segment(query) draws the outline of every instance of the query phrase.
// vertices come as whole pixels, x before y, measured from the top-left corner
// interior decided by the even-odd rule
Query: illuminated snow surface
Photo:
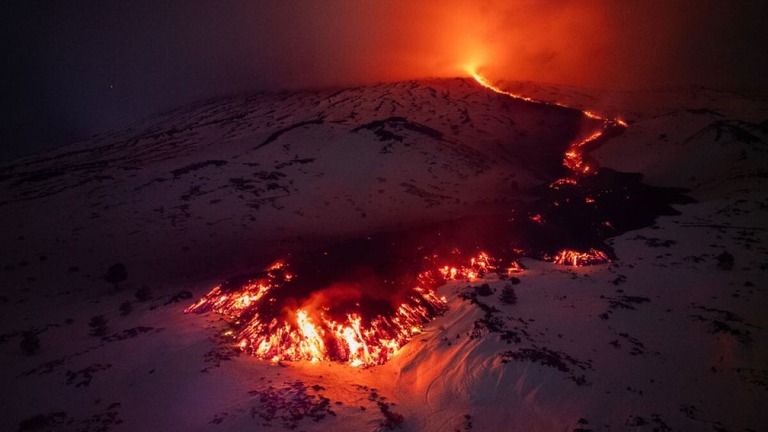
[[[395,83],[335,91],[264,95],[200,103],[89,141],[7,163],[0,168],[0,386],[0,430],[375,430],[380,429],[561,431],[584,430],[765,430],[768,424],[768,222],[768,103],[745,95],[709,90],[611,93],[525,83],[501,83],[502,89],[628,121],[629,128],[589,154],[601,166],[624,172],[643,172],[646,184],[688,188],[696,203],[675,206],[681,214],[660,216],[654,224],[608,239],[613,262],[577,268],[519,256],[526,269],[503,277],[490,272],[469,282],[461,277],[435,289],[450,309],[425,325],[383,365],[356,368],[342,362],[270,362],[242,354],[233,346],[227,321],[218,313],[184,314],[184,310],[222,282],[269,265],[275,258],[315,251],[348,239],[524,208],[562,172],[562,156],[570,143],[589,136],[600,123],[573,110],[508,100],[465,79]],[[128,276],[117,291],[101,277],[116,261],[126,264]],[[31,356],[19,348],[26,330],[37,334],[41,348]],[[519,214],[535,225],[549,214]],[[107,320],[101,335],[92,319],[100,315]],[[579,256],[552,254],[552,259],[570,263]],[[146,285],[147,298],[135,296]]]

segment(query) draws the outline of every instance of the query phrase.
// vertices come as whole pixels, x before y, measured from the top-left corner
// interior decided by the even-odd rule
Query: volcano
[[[609,106],[617,95],[522,83],[493,84],[479,77],[385,83],[353,88],[258,94],[200,102],[86,141],[7,163],[0,172],[0,211],[4,292],[0,298],[3,386],[15,390],[4,397],[0,416],[19,429],[236,430],[256,427],[359,430],[369,428],[443,429],[594,430],[649,425],[660,430],[701,426],[747,428],[767,422],[757,401],[765,395],[766,323],[759,311],[765,304],[765,201],[760,192],[766,173],[764,102],[719,92],[621,95],[626,105]]]
[[[658,188],[639,189],[636,181],[614,181],[585,160],[585,150],[622,132],[626,125],[622,120],[606,119],[586,111],[573,118],[574,110],[555,104],[542,103],[503,91],[475,73],[474,78],[481,87],[500,95],[502,103],[511,104],[509,115],[523,111],[552,108],[539,114],[538,125],[570,118],[574,126],[559,125],[565,133],[570,129],[579,133],[548,136],[535,148],[520,138],[496,142],[497,148],[479,144],[455,127],[451,138],[430,125],[441,121],[430,116],[415,123],[406,118],[407,111],[394,110],[388,118],[363,122],[349,118],[337,123],[351,133],[370,129],[386,146],[404,142],[403,131],[415,132],[414,142],[422,141],[420,134],[433,139],[433,149],[447,143],[473,152],[480,161],[491,160],[492,150],[514,155],[522,142],[527,169],[548,177],[550,193],[527,193],[539,198],[536,202],[499,205],[483,216],[466,216],[474,208],[460,205],[461,219],[347,241],[310,254],[297,252],[288,264],[282,260],[252,277],[235,279],[217,287],[184,312],[206,312],[210,310],[223,314],[234,324],[228,332],[240,348],[260,358],[272,360],[341,360],[354,366],[381,364],[390,359],[426,322],[444,310],[445,297],[439,298],[433,291],[448,280],[462,278],[471,281],[492,271],[505,276],[522,268],[518,260],[523,254],[574,266],[609,262],[602,239],[625,231],[628,223],[635,227],[650,223],[657,214],[677,214],[666,204],[676,201]],[[444,99],[466,98],[464,83],[442,83]],[[274,132],[260,146],[268,145],[286,131],[323,121],[306,120]],[[496,169],[520,170],[519,155],[496,163]],[[476,107],[459,107],[458,111],[470,125]],[[434,98],[418,109],[432,111],[435,104]],[[476,171],[475,176],[487,174],[485,169]],[[508,194],[496,186],[495,193]],[[370,101],[360,107],[371,109]],[[634,214],[628,218],[627,205]],[[537,125],[532,133],[541,134]],[[561,153],[550,153],[560,147]],[[614,210],[622,207],[622,215]]]

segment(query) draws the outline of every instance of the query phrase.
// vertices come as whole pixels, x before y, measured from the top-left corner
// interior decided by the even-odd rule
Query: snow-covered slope
[[[217,101],[179,110],[124,130],[49,153],[17,161],[2,168],[0,217],[4,227],[2,241],[14,256],[20,234],[28,244],[39,238],[59,237],[58,251],[69,257],[83,253],[81,245],[93,250],[80,260],[120,259],[135,268],[150,256],[159,263],[150,273],[185,275],[208,268],[208,275],[220,276],[226,266],[242,266],[237,257],[251,260],[269,244],[272,251],[278,242],[305,242],[312,237],[334,237],[463,215],[524,196],[524,191],[552,176],[551,170],[559,168],[559,157],[569,142],[597,125],[576,111],[526,103],[495,95],[467,79],[386,84],[338,91],[271,94]]]
[[[682,215],[661,217],[655,225],[610,240],[619,260],[607,265],[574,268],[525,259],[526,270],[510,279],[488,274],[487,280],[454,281],[440,289],[451,307],[385,365],[359,369],[336,363],[287,362],[275,365],[238,354],[219,336],[225,325],[217,314],[184,315],[181,310],[225,277],[254,267],[290,248],[314,245],[340,238],[506,208],[530,197],[530,190],[554,177],[565,147],[597,126],[577,111],[514,101],[463,79],[385,84],[337,91],[256,96],[216,101],[182,109],[125,130],[8,164],[0,169],[0,317],[0,424],[3,430],[238,430],[295,428],[299,430],[503,430],[529,431],[620,430],[762,430],[768,427],[768,316],[768,211],[767,102],[715,91],[612,94],[523,83],[507,84],[515,92],[626,118],[631,128],[593,153],[601,165],[625,171],[642,171],[653,184],[688,187],[699,202],[679,207]],[[118,292],[100,278],[117,261],[127,264],[128,276]],[[31,356],[19,349],[25,330],[37,335],[41,347]]]

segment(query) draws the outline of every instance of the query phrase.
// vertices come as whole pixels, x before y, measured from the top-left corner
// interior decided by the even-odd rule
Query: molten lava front
[[[331,360],[345,362],[353,366],[382,364],[392,357],[415,334],[421,332],[422,325],[444,311],[446,299],[437,296],[434,289],[448,279],[474,279],[493,269],[490,256],[481,252],[477,257],[471,258],[466,266],[432,265],[417,275],[412,281],[416,285],[405,294],[405,298],[399,304],[389,301],[377,304],[377,287],[360,287],[352,303],[332,294],[333,288],[318,288],[300,300],[293,289],[297,279],[290,271],[290,265],[281,261],[275,263],[259,274],[247,279],[240,285],[218,286],[184,312],[201,312],[212,311],[224,315],[231,323],[232,328],[224,334],[232,337],[239,348],[259,358],[276,362],[284,360]],[[288,298],[301,304],[291,307],[274,307]],[[424,259],[424,263],[433,263],[434,257]],[[520,268],[513,264],[510,269]]]

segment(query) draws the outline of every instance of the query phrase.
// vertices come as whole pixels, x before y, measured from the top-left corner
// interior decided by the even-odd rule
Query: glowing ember
[[[585,252],[581,252],[573,250],[563,250],[559,252],[551,259],[554,263],[575,266],[579,266],[599,264],[610,262],[607,254],[597,249],[592,248]]]
[[[458,280],[463,279],[471,281],[481,278],[490,271],[495,271],[497,267],[492,264],[492,260],[486,252],[481,252],[478,256],[470,259],[469,265],[465,266],[443,266],[438,269],[442,277],[447,280]]]

